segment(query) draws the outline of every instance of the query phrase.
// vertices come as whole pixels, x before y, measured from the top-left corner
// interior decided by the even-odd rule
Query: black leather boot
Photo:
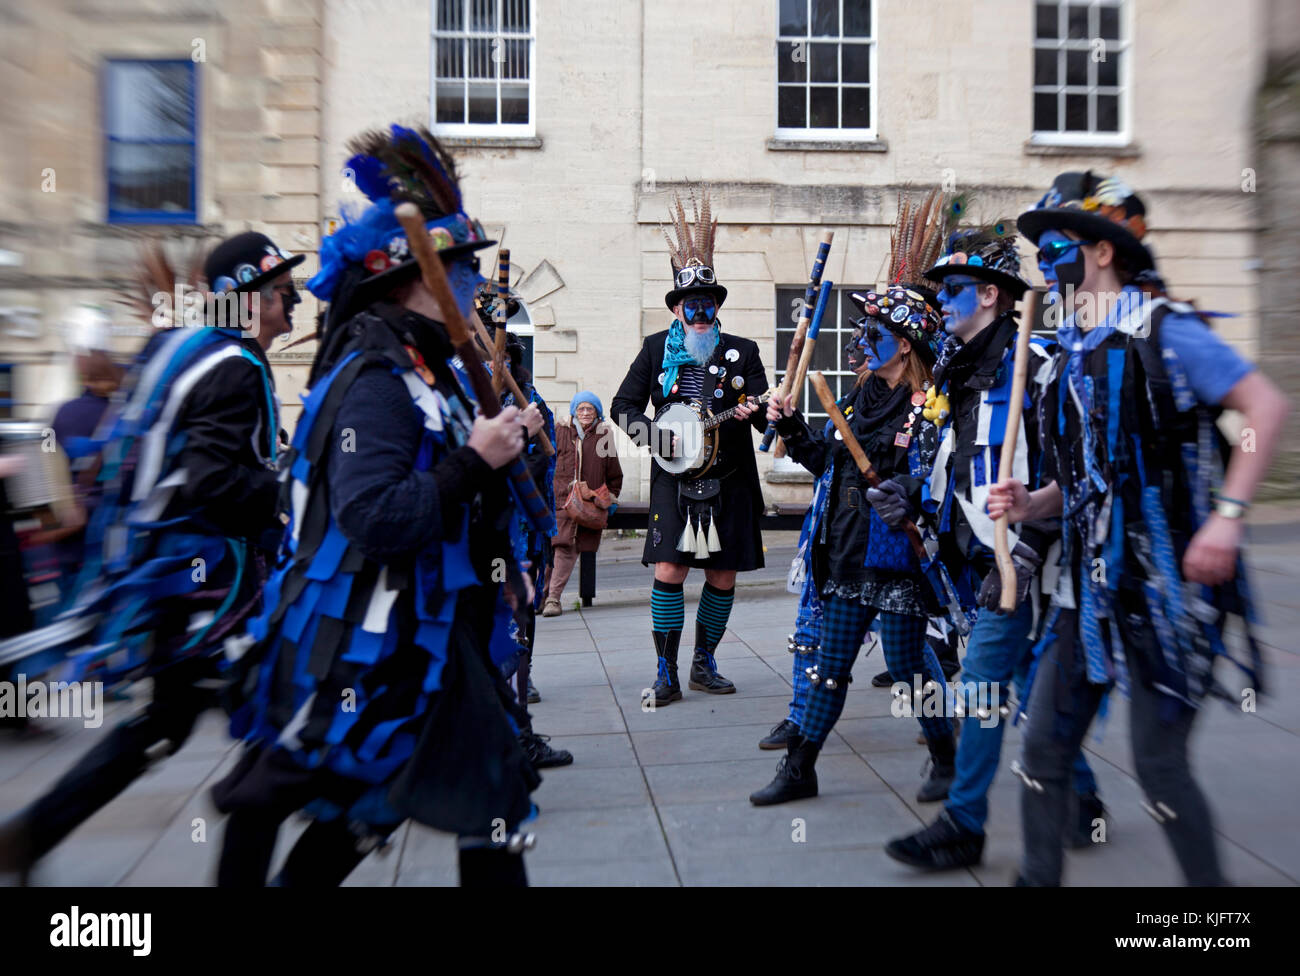
[[[655,707],[683,699],[682,693],[678,677],[677,664],[680,636],[680,629],[665,632],[652,631],[658,659],[658,675],[653,686],[645,697],[652,698]]]
[[[928,777],[917,792],[917,803],[936,802],[947,798],[949,788],[955,777],[955,739],[950,736],[928,742],[930,753]]]
[[[691,690],[703,691],[712,694],[730,694],[735,692],[735,685],[717,672],[713,651],[713,647],[709,645],[707,635],[703,626],[697,623],[696,645],[689,677],[688,686]]]
[[[917,868],[936,870],[971,867],[980,863],[985,841],[984,834],[971,831],[960,825],[944,809],[932,824],[909,835],[891,840],[885,847],[885,853],[893,859]]]
[[[778,764],[774,780],[766,787],[750,795],[751,804],[758,806],[771,805],[817,796],[818,790],[814,765],[821,747],[800,736],[795,736],[789,742],[787,756],[782,758]]]

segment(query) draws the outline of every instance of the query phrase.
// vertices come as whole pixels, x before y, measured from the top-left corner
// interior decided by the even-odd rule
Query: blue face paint
[[[882,329],[880,337],[870,344],[867,357],[867,368],[872,371],[876,371],[896,357],[899,351],[899,342],[892,332]]]
[[[952,334],[973,317],[978,305],[977,280],[956,276],[952,276],[944,279],[945,283],[937,296],[944,322],[945,331]]]
[[[1049,292],[1059,293],[1063,285],[1078,288],[1083,282],[1085,267],[1082,245],[1088,243],[1073,240],[1060,231],[1051,228],[1040,235],[1037,242],[1040,252],[1038,266],[1044,277]],[[1053,245],[1072,245],[1067,247],[1062,247],[1060,253],[1053,259],[1048,258],[1041,252],[1054,250]]]
[[[473,310],[474,297],[479,285],[485,281],[479,272],[477,259],[463,259],[451,262],[447,267],[448,282],[462,314],[467,318],[472,314],[476,314]]]
[[[715,319],[717,312],[717,304],[712,298],[706,297],[687,298],[683,303],[683,315],[686,324],[693,324],[700,323],[711,324]]]

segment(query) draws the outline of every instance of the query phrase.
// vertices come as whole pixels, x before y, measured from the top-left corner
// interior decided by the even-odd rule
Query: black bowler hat
[[[306,255],[292,255],[276,246],[266,235],[251,231],[238,234],[223,241],[212,250],[204,264],[204,276],[211,291],[221,293],[233,291],[252,292],[300,264],[306,259]]]
[[[1148,248],[1141,243],[1146,231],[1144,202],[1128,185],[1116,177],[1101,177],[1089,171],[1060,173],[1052,186],[1034,208],[1020,215],[1016,223],[1021,233],[1036,244],[1042,232],[1051,229],[1071,231],[1090,241],[1109,240],[1136,272],[1154,268],[1154,260]]]

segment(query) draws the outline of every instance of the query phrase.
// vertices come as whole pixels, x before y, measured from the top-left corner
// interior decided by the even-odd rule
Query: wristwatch
[[[1219,495],[1215,502],[1215,513],[1226,519],[1243,519],[1250,504]]]

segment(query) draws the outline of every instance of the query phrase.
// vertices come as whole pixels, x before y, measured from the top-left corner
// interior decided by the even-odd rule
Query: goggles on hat
[[[1090,245],[1095,242],[1082,240],[1072,241],[1053,241],[1039,248],[1037,252],[1037,258],[1040,263],[1053,264],[1076,248]]]
[[[716,277],[714,271],[707,266],[693,265],[684,268],[677,272],[675,279],[677,288],[685,288],[695,284],[711,285],[716,284]]]

